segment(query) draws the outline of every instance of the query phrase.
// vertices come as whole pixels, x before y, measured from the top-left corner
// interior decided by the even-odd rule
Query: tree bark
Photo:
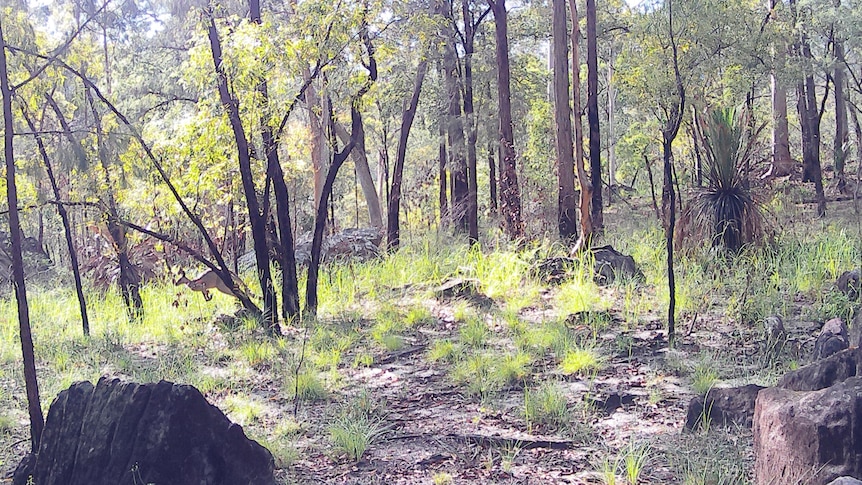
[[[268,245],[266,238],[266,222],[260,210],[252,172],[248,140],[241,119],[238,100],[230,94],[227,78],[222,65],[222,52],[214,17],[210,11],[209,16],[208,33],[220,100],[227,114],[236,141],[241,179],[250,223],[259,279],[264,302],[262,320],[267,331],[273,334],[278,333],[278,317],[276,297],[269,264]]]
[[[465,28],[464,35],[464,114],[466,119],[467,155],[467,181],[468,185],[467,204],[467,219],[468,239],[471,245],[478,243],[478,197],[477,174],[477,155],[476,151],[477,135],[477,123],[475,118],[472,58],[475,51],[475,43],[476,27],[483,17],[479,18],[478,22],[474,21],[469,5],[469,0],[462,0],[462,14]]]
[[[493,214],[498,214],[498,204],[497,189],[498,183],[496,175],[496,162],[494,154],[495,150],[495,144],[489,141],[488,150],[489,178],[489,186],[490,208]]]
[[[503,217],[505,231],[510,238],[515,239],[525,236],[521,215],[521,203],[518,183],[511,106],[510,73],[508,38],[507,14],[505,0],[487,0],[495,18],[496,59],[497,63],[498,97],[498,105],[500,121],[499,130],[501,156],[499,161],[500,165],[500,210]]]
[[[566,0],[553,0],[552,31],[553,79],[555,135],[555,149],[557,161],[558,181],[558,226],[560,237],[565,240],[574,240],[577,236],[577,220],[575,204],[573,139],[569,95],[568,42]]]
[[[268,85],[266,79],[262,79],[257,86],[257,90],[260,95],[263,108],[260,119],[262,144],[265,152],[267,163],[267,175],[271,181],[276,201],[276,216],[280,249],[278,256],[278,262],[282,272],[282,315],[286,322],[299,316],[300,310],[298,283],[297,279],[294,243],[289,206],[290,197],[279,158],[277,142],[269,122],[269,106]],[[251,22],[261,26],[260,0],[249,0]]]
[[[446,136],[445,119],[441,115],[438,127],[438,157],[439,187],[438,194],[440,214],[440,228],[444,228],[448,226],[450,219],[448,199],[448,153],[446,143]]]
[[[12,91],[9,84],[5,36],[0,22],[0,91],[2,91],[2,99],[4,122],[4,154],[6,169],[6,187],[12,259],[12,280],[16,297],[20,336],[24,368],[24,376],[30,422],[31,442],[31,451],[35,453],[38,449],[44,425],[40,401],[26,289],[22,253],[21,229],[19,220],[13,144],[14,134],[14,125],[12,109]]]
[[[598,96],[597,30],[597,16],[595,0],[586,0],[587,38],[587,78],[588,90],[587,111],[589,131],[590,159],[590,173],[593,190],[591,211],[593,230],[601,232],[603,228],[602,173],[601,162],[601,143],[599,121]]]
[[[22,112],[23,116],[35,138],[39,152],[47,173],[54,197],[57,202],[56,206],[62,222],[71,264],[82,321],[82,329],[85,336],[90,336],[88,315],[85,296],[83,291],[77,252],[74,246],[71,227],[66,207],[61,203],[61,195],[48,154],[41,136],[38,133],[35,125],[26,112]],[[48,102],[56,111],[60,110],[49,94]]]
[[[440,8],[447,19],[443,34],[445,39],[443,47],[443,69],[446,98],[446,136],[448,149],[449,165],[452,177],[452,200],[449,208],[451,217],[455,227],[459,232],[468,233],[469,192],[464,127],[462,115],[461,83],[459,79],[459,72],[458,59],[455,44],[455,32],[452,26],[454,22],[445,3],[441,1]]]
[[[387,246],[390,251],[397,250],[400,244],[400,231],[399,218],[401,190],[404,164],[406,157],[407,142],[419,101],[421,90],[427,70],[428,61],[423,59],[418,66],[413,91],[409,100],[405,102],[405,108],[402,113],[396,157],[389,200],[387,220],[388,224],[387,237]]]
[[[383,221],[380,202],[368,161],[366,146],[364,123],[359,126],[359,130],[356,136],[356,144],[351,154],[356,169],[356,173],[367,207],[371,226],[379,229],[383,229]],[[336,133],[342,143],[348,144],[350,136],[345,127],[339,123],[336,123],[335,128]]]
[[[106,185],[107,210],[109,216],[105,223],[117,254],[119,271],[118,283],[125,306],[131,319],[139,319],[143,317],[143,304],[140,292],[140,278],[128,255],[128,241],[125,227],[117,222],[119,218],[116,201],[113,191],[113,182],[110,175],[110,167],[101,124],[101,116],[98,111],[89,90],[86,95],[92,110],[96,129],[98,158],[104,173],[104,181]]]
[[[771,93],[773,125],[771,142],[772,148],[772,166],[770,171],[770,175],[780,177],[789,175],[793,171],[794,163],[790,152],[789,133],[789,128],[787,114],[787,108],[786,89],[780,84],[774,72],[771,75]]]
[[[580,41],[579,18],[577,7],[577,0],[569,0],[573,27],[571,33],[572,57],[572,82],[574,121],[574,158],[580,190],[579,203],[581,233],[573,252],[578,252],[589,247],[594,231],[591,208],[592,202],[593,185],[586,171],[583,144],[584,137],[583,133],[580,78]]]
[[[839,191],[843,193],[846,189],[845,166],[847,155],[845,150],[849,140],[845,91],[845,58],[843,42],[839,40],[833,40],[835,63],[833,75],[835,106],[836,129],[834,141],[834,158],[835,174]],[[835,7],[840,6],[840,0],[835,0]]]

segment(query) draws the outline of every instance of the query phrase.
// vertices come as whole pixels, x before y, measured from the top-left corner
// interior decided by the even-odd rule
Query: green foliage
[[[599,370],[602,365],[602,358],[598,351],[593,347],[586,347],[582,348],[575,348],[568,351],[561,360],[560,367],[561,371],[566,374],[576,374],[595,371]]]
[[[706,236],[714,246],[721,246],[737,254],[743,246],[761,241],[763,237],[763,223],[760,204],[755,200],[749,188],[748,169],[752,160],[757,133],[751,130],[748,111],[727,108],[710,110],[700,121],[707,185],[705,189],[699,190],[682,218],[681,233],[697,238]]]
[[[381,426],[380,420],[371,416],[366,413],[353,410],[347,410],[333,420],[333,422],[329,427],[330,438],[337,450],[345,454],[353,461],[359,461],[369,446],[381,436],[384,430]]]

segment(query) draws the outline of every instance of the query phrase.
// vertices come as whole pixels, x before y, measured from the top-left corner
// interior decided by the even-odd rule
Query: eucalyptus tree
[[[593,188],[591,206],[591,218],[594,231],[601,231],[604,225],[603,218],[601,151],[601,139],[599,121],[598,96],[598,70],[597,23],[596,0],[586,0],[587,48],[587,112],[589,132],[589,143],[590,171],[591,183]]]
[[[495,29],[497,72],[497,81],[500,155],[499,160],[500,200],[500,210],[504,223],[504,229],[510,238],[516,239],[524,236],[524,231],[521,213],[521,201],[517,173],[511,103],[511,89],[510,82],[511,74],[509,58],[508,25],[507,12],[505,0],[487,0],[495,19]]]
[[[6,197],[9,211],[8,216],[11,243],[12,279],[16,298],[20,338],[22,350],[25,386],[27,396],[31,436],[31,450],[35,453],[38,449],[44,425],[44,419],[42,415],[37,377],[23,262],[20,220],[19,219],[14,144],[15,128],[12,107],[13,92],[9,79],[9,66],[7,58],[7,46],[4,30],[10,23],[7,14],[0,17],[0,91],[4,122],[4,154],[6,173]]]
[[[558,182],[558,226],[559,234],[562,239],[574,239],[577,235],[577,222],[575,202],[573,141],[569,87],[567,17],[565,0],[553,0],[552,26],[554,115],[555,125],[555,150],[557,162]]]

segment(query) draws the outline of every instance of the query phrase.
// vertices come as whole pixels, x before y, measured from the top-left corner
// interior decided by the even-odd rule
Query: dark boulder
[[[840,318],[833,318],[824,324],[815,342],[813,359],[818,360],[828,357],[848,348],[849,344],[848,331],[845,322]]]
[[[779,381],[776,387],[797,391],[810,391],[823,389],[841,382],[849,378],[862,374],[862,349],[854,348],[841,351],[829,357],[787,373]]]
[[[705,420],[709,420],[710,425],[715,424],[723,426],[735,425],[747,428],[751,427],[757,395],[764,387],[753,384],[749,384],[744,386],[731,388],[713,388],[704,396],[695,397],[689,402],[685,427],[689,431],[705,425]]]
[[[80,382],[61,392],[51,405],[38,452],[22,461],[15,473],[13,484],[24,485],[32,475],[33,483],[41,485],[107,485],[143,483],[197,485],[274,485],[274,460],[268,450],[245,436],[242,427],[231,422],[194,387],[166,382],[143,384],[122,382],[117,379],[102,378],[95,387],[89,382]]]
[[[862,481],[859,480],[852,477],[845,476],[835,479],[827,485],[862,485]]]
[[[855,300],[859,298],[860,294],[860,269],[854,269],[854,270],[843,272],[836,281],[836,287],[851,300]]]
[[[632,256],[625,255],[616,250],[611,245],[589,249],[594,261],[594,279],[598,284],[603,285],[612,283],[618,278],[630,278],[643,279],[643,274],[638,268]]]

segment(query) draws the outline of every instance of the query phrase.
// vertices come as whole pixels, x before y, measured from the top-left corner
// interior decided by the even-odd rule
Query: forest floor
[[[205,304],[199,294],[158,283],[145,288],[146,318],[133,324],[125,320],[118,296],[111,292],[90,298],[93,337],[81,337],[72,290],[34,287],[31,304],[44,409],[57,393],[75,381],[113,375],[142,382],[164,379],[194,385],[274,454],[283,483],[394,484],[670,484],[750,484],[753,465],[751,430],[710,428],[684,432],[687,402],[714,386],[774,383],[784,372],[807,363],[820,323],[832,317],[850,318],[854,306],[832,287],[835,276],[859,263],[857,224],[847,201],[826,220],[814,220],[806,206],[786,202],[772,246],[748,250],[736,258],[721,258],[703,249],[682,254],[677,267],[677,344],[669,351],[666,326],[667,286],[662,235],[648,207],[615,206],[605,215],[610,224],[604,241],[636,259],[645,279],[626,279],[601,287],[592,282],[588,260],[575,265],[565,281],[548,285],[533,271],[539,259],[566,254],[566,248],[545,242],[518,249],[490,242],[480,250],[444,243],[441,235],[415,240],[395,255],[375,262],[327,265],[322,278],[320,319],[285,329],[284,338],[266,339],[254,322],[233,319],[234,303],[222,294]],[[0,402],[7,403],[0,412],[0,476],[7,478],[27,449],[26,409],[13,298],[0,301]],[[762,323],[771,314],[783,317],[792,344],[776,350],[767,345]],[[478,293],[459,298],[441,296],[439,287],[457,277],[473,283]]]

